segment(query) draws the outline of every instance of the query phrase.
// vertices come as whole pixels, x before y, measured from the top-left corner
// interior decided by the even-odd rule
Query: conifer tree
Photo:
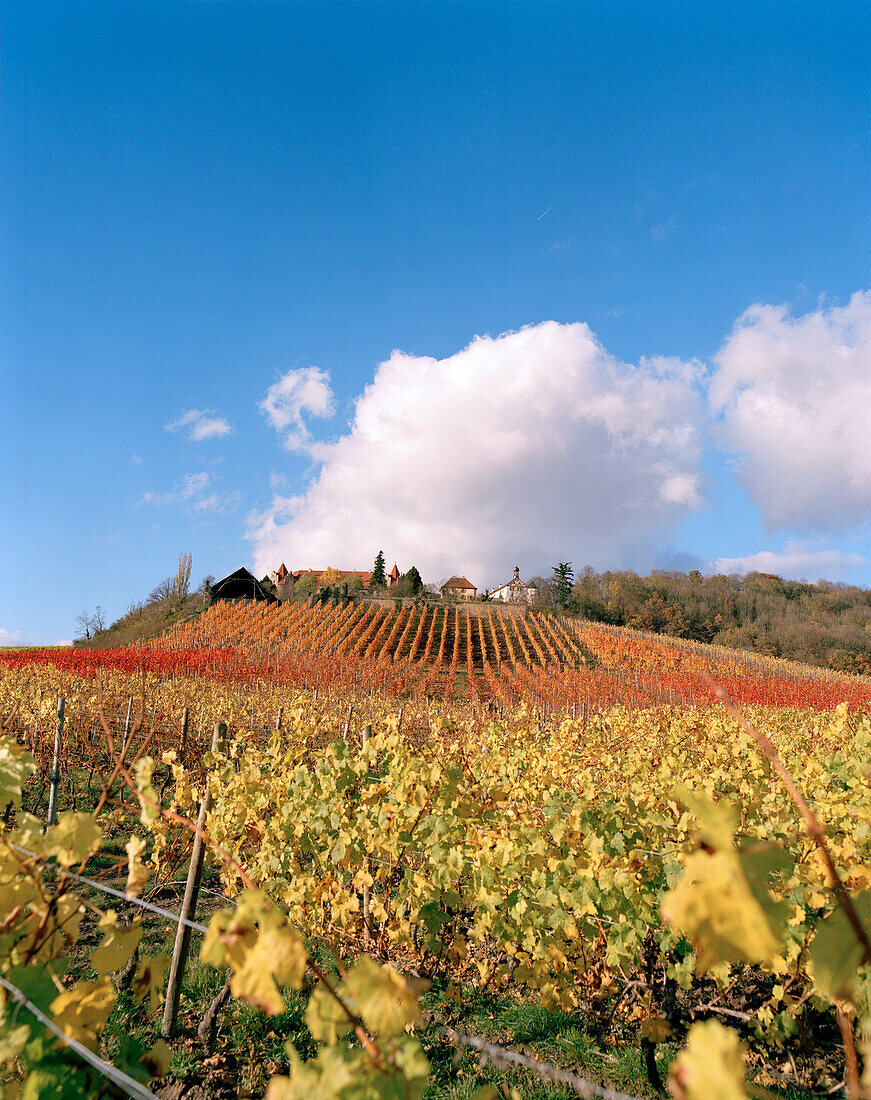
[[[553,569],[553,593],[554,599],[558,606],[562,608],[568,607],[572,594],[572,589],[574,578],[571,562],[559,562]]]
[[[385,559],[384,558],[383,550],[379,550],[374,562],[373,569],[370,581],[370,588],[382,587],[386,585]]]

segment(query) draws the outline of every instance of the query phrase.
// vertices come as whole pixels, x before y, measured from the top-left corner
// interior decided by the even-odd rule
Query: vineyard
[[[791,1095],[871,1096],[871,684],[866,680],[582,621],[479,606],[219,604],[148,645],[112,650],[0,651],[0,868],[0,982],[6,1002],[0,1032],[0,1080],[7,1096],[182,1096],[186,1079],[216,1096],[323,1097],[647,1097],[668,1089],[677,1100],[742,1097],[757,1089],[791,1089]],[[204,892],[185,910],[178,886],[205,852]],[[179,1018],[166,1010],[180,957]],[[178,954],[177,924],[192,938],[195,959]],[[537,1031],[503,1022],[534,1011]]]
[[[46,666],[92,678],[103,671],[143,672],[159,679],[202,678],[210,683],[258,684],[398,699],[447,701],[492,713],[495,707],[511,711],[524,699],[548,713],[570,713],[575,717],[616,706],[705,705],[714,699],[706,677],[713,676],[738,703],[830,710],[844,701],[852,710],[871,703],[871,680],[716,647],[548,615],[513,613],[486,605],[469,607],[397,607],[385,601],[343,606],[287,604],[278,607],[252,603],[221,603],[148,645],[108,650],[30,650],[0,654],[0,666],[8,669]]]

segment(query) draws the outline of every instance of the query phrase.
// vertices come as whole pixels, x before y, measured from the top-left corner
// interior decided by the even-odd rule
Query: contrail
[[[541,220],[549,213],[554,209],[557,203],[555,203],[545,211],[539,216],[537,220]]]

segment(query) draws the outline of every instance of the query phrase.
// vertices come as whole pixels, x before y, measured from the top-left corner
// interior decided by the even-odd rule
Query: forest
[[[587,565],[562,593],[554,578],[538,581],[543,602],[590,620],[666,634],[784,658],[861,675],[871,675],[871,590],[822,580],[814,584],[762,573],[703,576],[700,572],[654,571],[646,578],[630,571],[597,572]]]

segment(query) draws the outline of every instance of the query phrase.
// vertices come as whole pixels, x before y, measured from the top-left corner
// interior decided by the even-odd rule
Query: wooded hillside
[[[598,573],[587,566],[576,579],[567,609],[591,620],[694,639],[865,675],[871,674],[871,590],[822,580],[815,584],[786,580],[774,575],[755,572],[742,576],[656,571],[644,578],[631,571]]]

